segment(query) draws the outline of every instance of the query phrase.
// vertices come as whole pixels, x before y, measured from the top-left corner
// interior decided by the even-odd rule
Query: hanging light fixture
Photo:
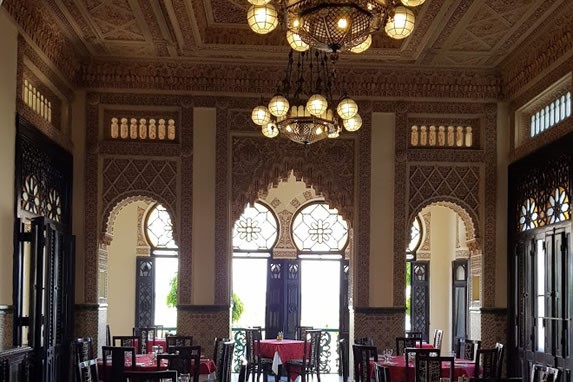
[[[389,37],[396,39],[403,39],[412,33],[415,23],[415,16],[411,9],[406,7],[415,7],[421,5],[426,0],[272,0],[248,0],[252,4],[248,11],[247,17],[249,25],[254,32],[261,34],[268,34],[278,26],[279,20],[284,20],[287,31],[287,40],[293,49],[302,51],[301,43],[317,49],[329,52],[351,51],[355,53],[363,52],[371,45],[372,39],[371,34],[383,28]]]
[[[259,125],[264,136],[273,138],[281,134],[298,143],[307,145],[326,138],[335,138],[339,136],[343,126],[348,131],[356,131],[362,126],[362,120],[358,112],[358,104],[351,98],[344,94],[337,104],[333,99],[333,87],[339,85],[336,81],[334,66],[336,59],[336,54],[330,57],[324,52],[311,49],[305,52],[291,50],[285,76],[279,84],[276,94],[270,100],[266,105],[261,104],[255,107],[252,112],[252,120],[255,124]]]

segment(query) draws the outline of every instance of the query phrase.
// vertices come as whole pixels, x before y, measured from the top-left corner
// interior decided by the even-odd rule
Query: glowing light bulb
[[[345,18],[340,18],[337,23],[337,27],[340,29],[347,29],[348,27],[348,20]]]

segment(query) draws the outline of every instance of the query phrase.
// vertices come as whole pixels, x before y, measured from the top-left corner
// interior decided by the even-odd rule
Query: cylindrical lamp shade
[[[408,37],[412,32],[414,28],[415,20],[414,13],[410,10],[403,6],[398,6],[395,10],[393,17],[389,18],[385,27],[385,30],[388,36],[395,39],[402,39]]]
[[[272,31],[277,27],[278,23],[278,16],[276,10],[272,4],[267,4],[259,6],[257,5],[252,5],[249,9],[247,13],[247,20],[250,27],[253,31],[259,34],[266,34]]]
[[[287,40],[291,48],[296,51],[301,52],[307,51],[309,49],[309,45],[307,44],[303,41],[302,40],[298,34],[292,32],[292,31],[288,30],[286,33]]]
[[[250,4],[259,6],[267,4],[272,0],[248,0],[248,1]]]
[[[280,95],[275,95],[269,102],[268,110],[269,110],[271,114],[277,117],[281,117],[285,116],[288,112],[289,108],[289,102],[284,96]]]
[[[406,6],[413,7],[419,6],[425,2],[425,0],[401,0],[401,3]]]
[[[337,107],[337,112],[340,117],[345,120],[351,118],[357,114],[358,110],[358,106],[355,101],[350,98],[343,98],[345,99],[341,100]]]
[[[272,138],[273,138],[279,135],[279,131],[276,125],[276,124],[271,122],[262,126],[262,133],[265,137]]]
[[[371,46],[372,41],[372,37],[371,35],[367,35],[369,36],[361,43],[351,48],[350,49],[351,52],[356,53],[361,53],[365,51]]]
[[[254,123],[262,126],[269,123],[271,118],[270,112],[268,110],[265,106],[258,106],[253,109],[251,118]]]
[[[346,130],[350,132],[352,132],[356,131],[360,129],[362,125],[362,119],[360,115],[356,114],[355,116],[349,119],[343,120],[343,124]]]
[[[312,115],[318,117],[322,115],[326,110],[328,106],[328,103],[325,97],[319,94],[314,94],[308,99],[306,106],[307,111]]]

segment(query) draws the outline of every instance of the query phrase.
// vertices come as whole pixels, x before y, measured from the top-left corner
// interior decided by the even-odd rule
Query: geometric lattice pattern
[[[474,214],[474,216],[479,216],[479,166],[460,167],[446,166],[423,166],[417,165],[410,167],[409,186],[410,195],[409,204],[410,213],[416,210],[429,201],[439,199],[444,200],[454,198],[464,203]]]

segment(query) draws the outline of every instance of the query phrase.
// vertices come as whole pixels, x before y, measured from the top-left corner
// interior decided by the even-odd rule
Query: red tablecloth
[[[260,340],[260,356],[267,358],[273,358],[273,363],[272,368],[274,373],[278,375],[278,369],[279,365],[283,364],[292,359],[302,359],[304,351],[304,341],[294,340],[289,340],[285,339],[281,341],[277,341],[276,339]]]
[[[389,369],[390,375],[390,380],[393,382],[405,382],[405,357],[403,356],[393,356],[388,363],[379,360],[380,364],[385,366]],[[455,359],[454,370],[454,381],[457,381],[458,377],[464,375],[469,377],[473,376],[475,363],[464,359]],[[409,382],[414,382],[415,378],[414,362],[410,361],[408,367],[410,368],[409,373]],[[448,377],[448,368],[442,368],[442,377]]]
[[[153,354],[149,353],[150,354],[136,354],[136,370],[144,371],[157,370],[157,364],[156,359],[153,358]],[[208,375],[215,372],[216,367],[212,359],[202,359],[200,365],[200,374]],[[98,371],[100,376],[103,376],[103,361],[100,359],[98,359]],[[124,366],[127,368],[131,367],[131,357],[126,357]],[[167,360],[162,360],[161,365],[161,369],[167,369]]]

